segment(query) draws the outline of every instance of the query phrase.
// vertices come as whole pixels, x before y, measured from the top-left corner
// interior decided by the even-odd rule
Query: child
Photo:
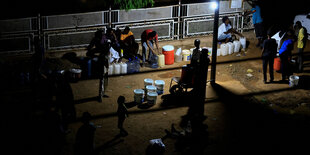
[[[124,103],[125,103],[125,97],[123,96],[119,96],[117,101],[118,105],[117,116],[118,114],[118,127],[120,130],[120,135],[124,136],[124,137],[128,135],[128,132],[123,128],[123,124],[126,117],[128,117],[128,112],[126,107]]]

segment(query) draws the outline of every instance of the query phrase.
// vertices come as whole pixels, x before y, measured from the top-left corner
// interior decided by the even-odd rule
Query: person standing
[[[252,13],[253,14],[252,19],[252,23],[253,21],[256,37],[258,40],[258,42],[256,46],[259,47],[261,46],[263,39],[263,20],[261,16],[261,9],[259,5],[258,5],[256,1],[251,1],[247,0],[248,4],[249,4],[253,7],[252,8],[250,11],[246,11],[244,15],[246,16]]]
[[[294,41],[293,32],[290,30],[289,30],[286,35],[286,39],[285,40],[282,44],[281,48],[280,48],[279,52],[281,63],[282,81],[284,81],[292,74],[291,71],[289,64],[289,59],[291,56],[291,52],[293,49]]]
[[[160,54],[159,51],[158,40],[158,36],[157,32],[152,30],[153,29],[148,29],[144,31],[143,32],[141,35],[142,53],[143,66],[145,65],[146,59],[146,53],[147,49],[149,49],[148,60],[149,61],[151,61],[156,56],[155,54],[155,50],[153,46],[154,42],[155,41],[157,53]]]
[[[118,127],[120,130],[120,135],[123,136],[127,136],[128,134],[128,132],[123,128],[123,124],[126,118],[127,116],[128,118],[128,113],[127,108],[124,103],[125,103],[125,97],[123,96],[119,96],[117,101],[118,105],[117,113],[118,117]]]
[[[96,128],[96,127],[91,121],[90,123],[91,118],[91,114],[87,112],[84,112],[82,118],[83,125],[79,128],[76,135],[75,146],[75,154],[78,155],[93,155],[94,153],[94,136]]]
[[[298,72],[302,72],[303,68],[303,53],[306,43],[307,38],[307,34],[306,30],[302,25],[300,21],[297,21],[295,25],[298,30],[299,28],[297,38],[298,38],[297,40],[298,56]]]
[[[102,102],[102,97],[106,97],[104,98],[110,97],[105,94],[108,83],[108,78],[109,62],[109,58],[111,46],[111,42],[112,41],[108,40],[107,41],[103,43],[103,49],[100,54],[99,57],[98,62],[99,60],[99,91],[98,102]]]
[[[274,79],[273,69],[274,59],[276,55],[277,51],[277,45],[276,40],[271,38],[271,36],[270,32],[268,32],[267,37],[268,37],[263,43],[262,55],[263,65],[263,71],[264,81],[263,81],[266,85],[267,81],[267,67],[269,63],[270,84],[271,83],[272,83]]]

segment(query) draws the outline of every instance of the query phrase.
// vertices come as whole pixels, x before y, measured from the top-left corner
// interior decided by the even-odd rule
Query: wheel
[[[170,94],[175,95],[179,95],[183,93],[183,87],[182,89],[180,85],[173,85],[170,89],[170,91],[169,89]]]

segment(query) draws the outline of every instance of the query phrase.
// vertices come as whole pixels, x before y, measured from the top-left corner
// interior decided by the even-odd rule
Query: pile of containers
[[[156,104],[157,96],[163,94],[164,92],[164,88],[165,82],[162,80],[155,80],[147,78],[148,79],[144,79],[144,89],[135,89],[134,92],[134,100],[136,103],[141,104],[145,101],[147,101],[147,104],[153,105]]]
[[[116,75],[123,74],[127,74],[128,68],[128,67],[127,63],[113,63],[115,64],[110,64],[109,67],[108,71],[108,75]]]

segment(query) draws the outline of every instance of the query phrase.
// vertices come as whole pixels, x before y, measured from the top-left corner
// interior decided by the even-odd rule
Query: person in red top
[[[154,41],[155,39],[156,48],[158,55],[159,53],[158,39],[158,35],[155,30],[154,32],[152,29],[148,29],[144,31],[143,32],[141,35],[142,49],[143,65],[145,64],[146,60],[146,53],[147,49],[149,49],[148,60],[149,61],[153,59],[155,55],[155,50],[153,46]]]

